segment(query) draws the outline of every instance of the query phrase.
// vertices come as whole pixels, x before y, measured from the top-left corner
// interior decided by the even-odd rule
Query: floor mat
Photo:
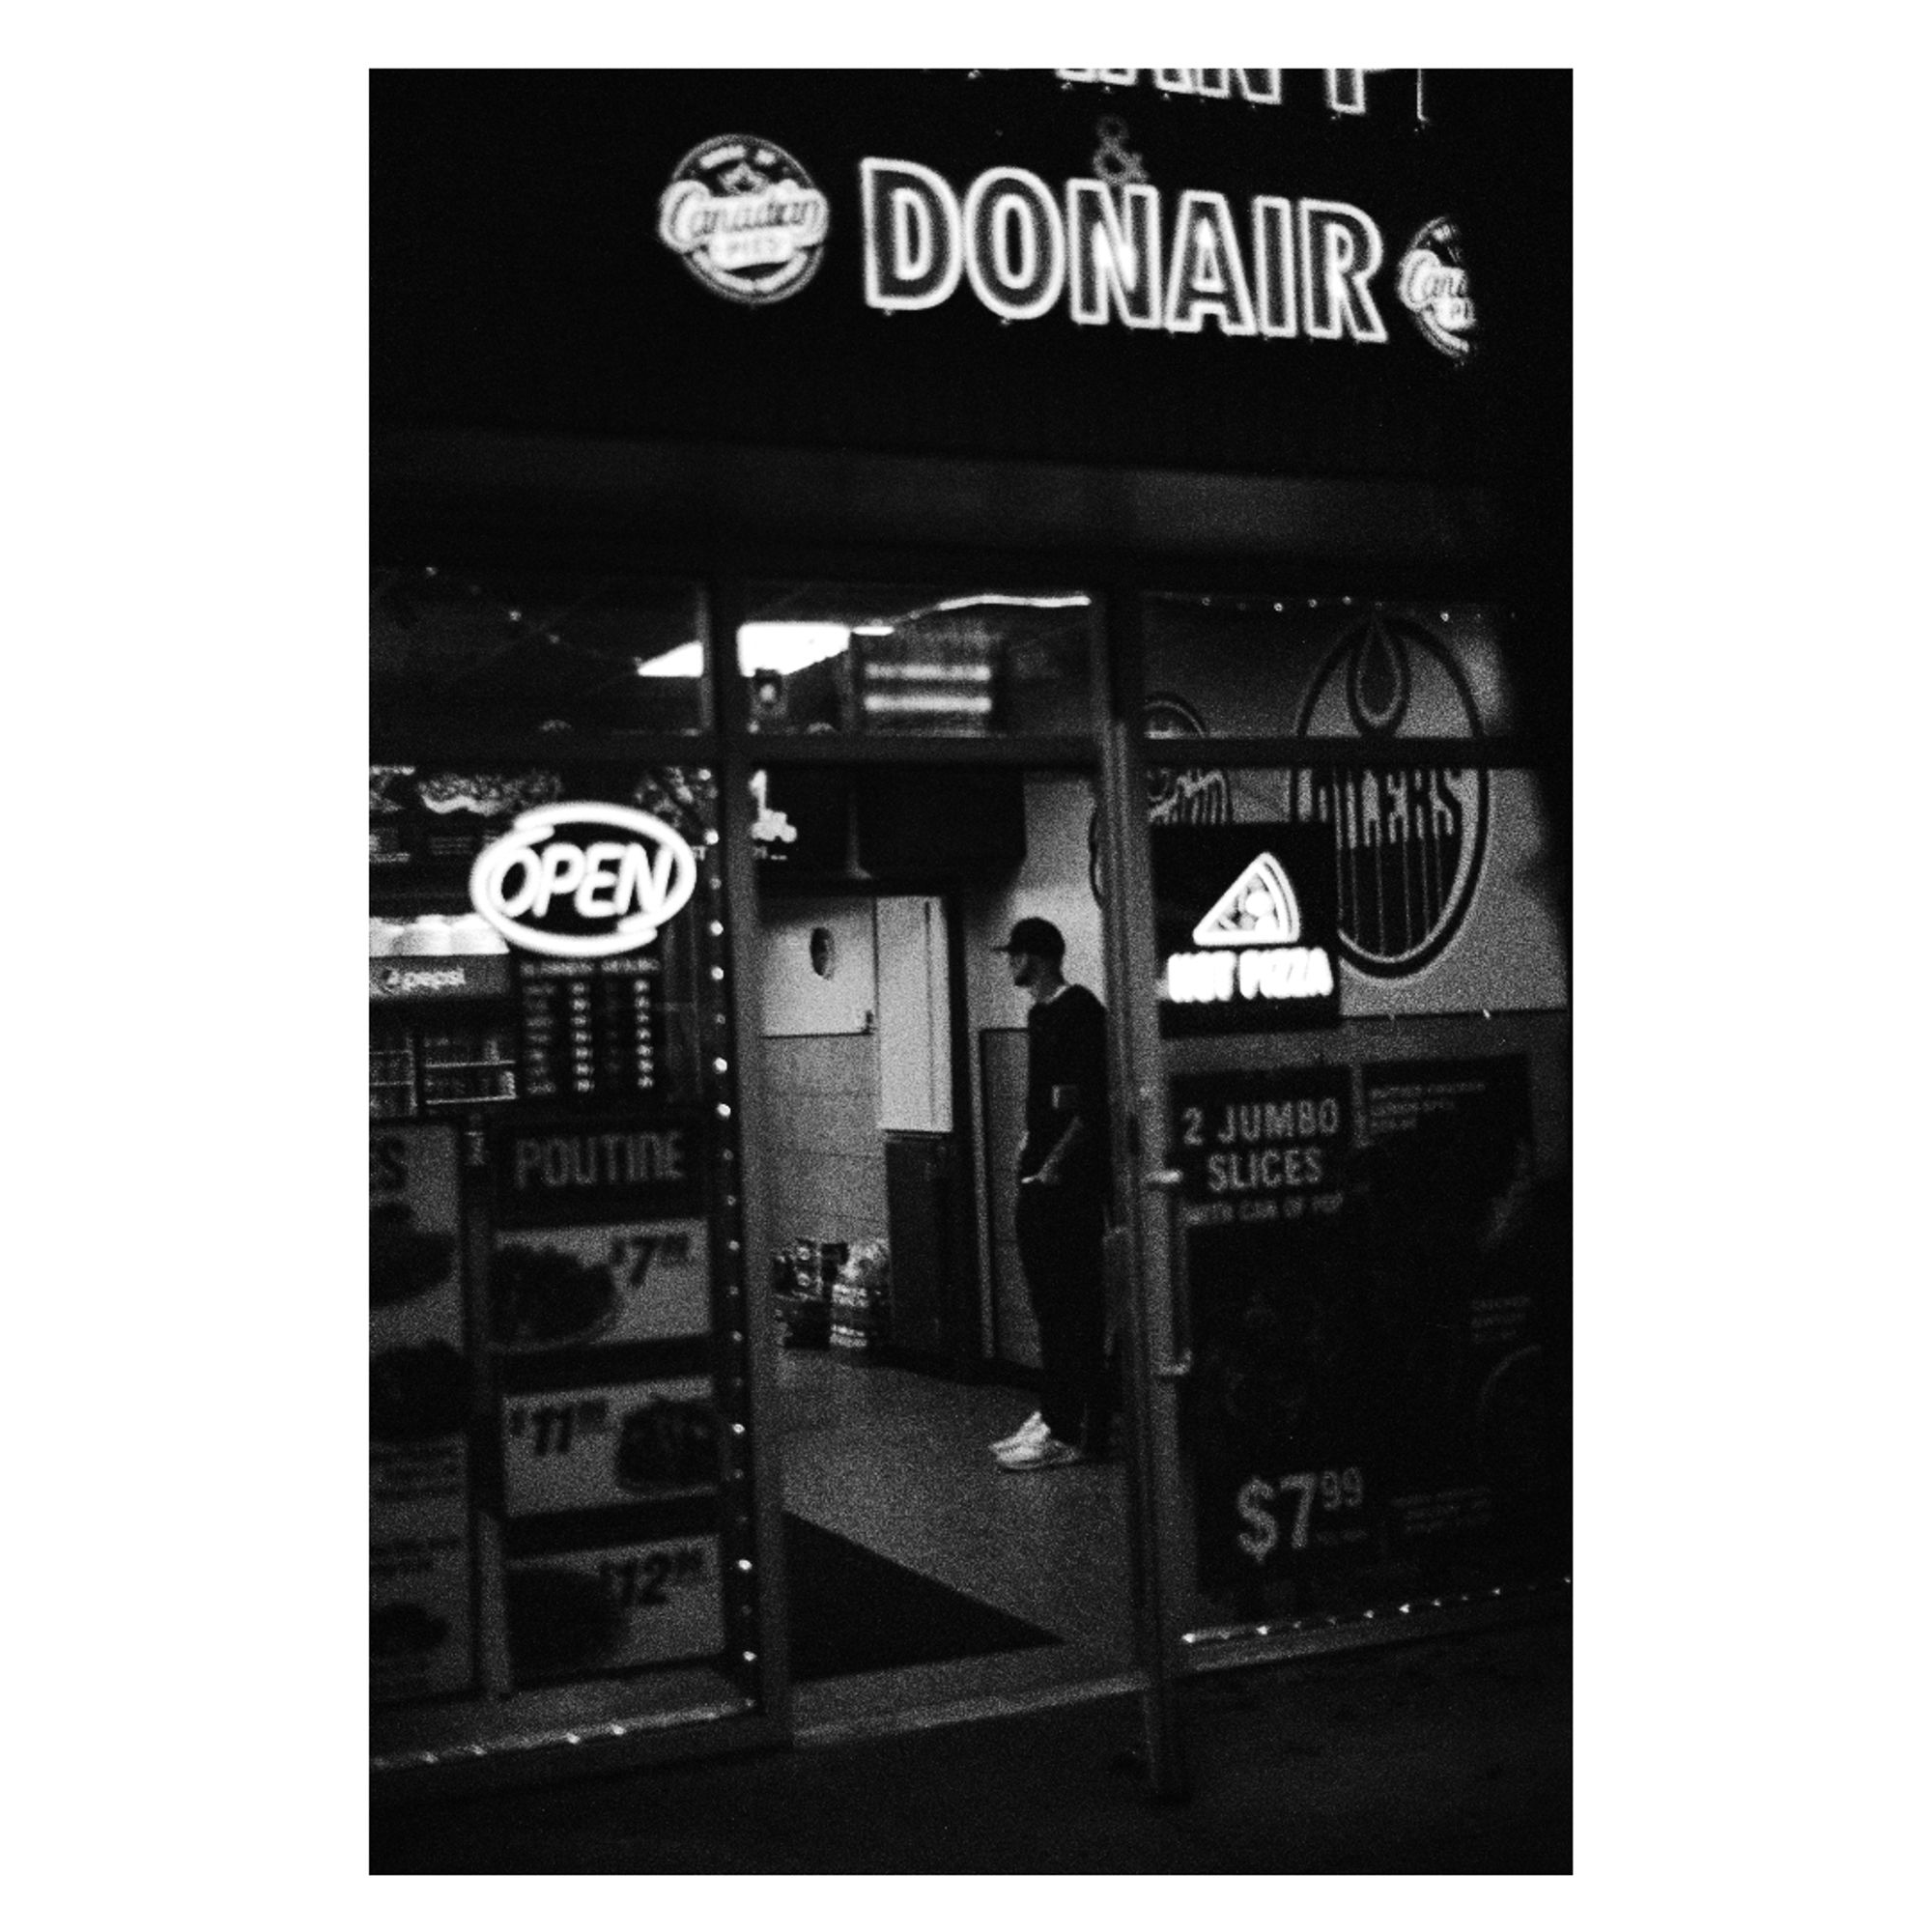
[[[790,1603],[791,1676],[805,1681],[1052,1644],[1061,1640],[1050,1633],[967,1596],[789,1513],[783,1519]]]

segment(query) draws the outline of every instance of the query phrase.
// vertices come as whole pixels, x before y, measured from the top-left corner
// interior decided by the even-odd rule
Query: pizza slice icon
[[[1270,853],[1264,851],[1247,867],[1194,928],[1193,942],[1200,947],[1251,946],[1288,946],[1299,942],[1300,913],[1293,890],[1282,864]]]

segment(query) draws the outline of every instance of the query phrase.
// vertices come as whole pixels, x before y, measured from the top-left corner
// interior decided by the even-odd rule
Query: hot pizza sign
[[[1163,1032],[1171,1036],[1274,1031],[1338,1024],[1340,1018],[1332,846],[1318,829],[1291,823],[1261,823],[1228,827],[1158,826],[1151,829]]]

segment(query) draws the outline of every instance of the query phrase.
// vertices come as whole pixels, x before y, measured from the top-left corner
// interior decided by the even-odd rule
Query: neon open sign
[[[674,829],[642,810],[609,804],[556,803],[523,812],[505,835],[480,852],[470,871],[470,897],[478,913],[515,947],[554,956],[581,958],[607,956],[642,948],[691,899],[697,872],[692,848]]]

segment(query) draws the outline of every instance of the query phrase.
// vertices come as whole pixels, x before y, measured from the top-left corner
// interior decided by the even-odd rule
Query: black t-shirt
[[[1028,1015],[1029,1054],[1024,1143],[1018,1166],[1022,1178],[1037,1172],[1076,1117],[1086,1122],[1087,1135],[1057,1167],[1064,1184],[1104,1192],[1109,1169],[1109,1125],[1105,1008],[1090,990],[1070,983],[1051,1000],[1031,1006]]]

